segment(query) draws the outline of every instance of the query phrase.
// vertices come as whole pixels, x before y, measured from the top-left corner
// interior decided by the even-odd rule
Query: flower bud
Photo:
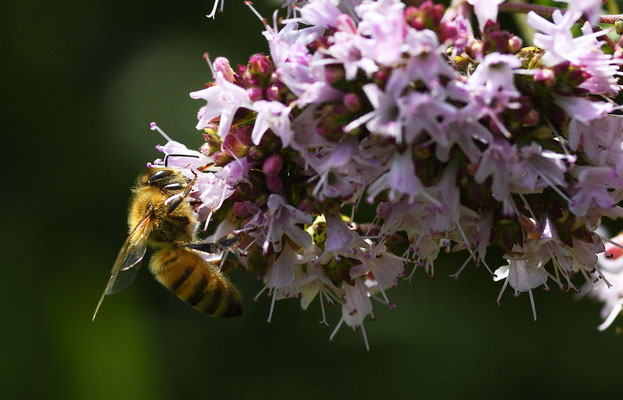
[[[615,23],[614,25],[615,31],[618,35],[623,35],[623,19],[618,19]]]
[[[217,132],[203,134],[204,139],[205,139],[207,144],[212,148],[216,149],[220,149],[221,145],[221,141],[219,137],[216,133]]]
[[[540,84],[547,87],[552,87],[555,85],[556,81],[555,73],[550,69],[538,69],[534,76],[535,81]]]
[[[326,81],[330,84],[337,82],[343,78],[345,74],[343,67],[336,65],[329,65],[325,67],[325,77]]]
[[[572,68],[569,72],[568,77],[568,81],[577,85],[579,85],[583,82],[591,77],[591,74],[587,71],[583,69],[579,68]]]
[[[244,157],[246,153],[247,148],[240,142],[235,134],[229,134],[224,138],[222,147],[228,152],[238,158]]]
[[[267,176],[266,179],[266,184],[268,188],[271,192],[277,192],[281,190],[282,186],[282,181],[280,177],[278,176]]]
[[[264,158],[264,154],[263,150],[262,150],[256,146],[251,146],[248,151],[247,156],[252,160],[260,160]]]
[[[217,135],[218,129],[218,125],[214,123],[210,122],[203,130],[204,130],[205,134],[212,135]]]
[[[269,176],[274,176],[278,175],[281,170],[283,163],[282,157],[278,154],[273,154],[264,161],[263,166],[263,171]]]
[[[387,70],[381,69],[377,70],[379,71],[374,72],[373,77],[373,81],[378,85],[382,87],[386,84],[389,77]]]
[[[244,202],[240,201],[241,202],[235,202],[233,205],[233,210],[237,217],[239,218],[243,218],[249,215],[250,213],[247,208]]]
[[[555,75],[563,74],[568,72],[570,66],[570,62],[568,61],[564,61],[557,64],[553,67],[553,71]]]
[[[265,77],[266,77],[273,72],[273,64],[271,60],[268,56],[259,53],[253,55],[249,58],[248,67],[248,72]]]
[[[531,110],[522,118],[522,122],[523,124],[528,126],[532,126],[536,125],[540,121],[540,117],[538,112],[535,109]]]
[[[348,93],[344,96],[343,101],[346,108],[347,109],[352,112],[358,112],[361,108],[361,102],[359,98],[356,94],[352,93]]]
[[[224,57],[217,57],[214,62],[214,68],[216,72],[222,72],[225,79],[229,82],[233,83],[235,78],[234,77],[234,70],[230,66],[228,59]]]
[[[263,91],[261,88],[257,87],[251,87],[246,90],[249,97],[251,101],[258,101],[263,99]]]
[[[218,151],[214,153],[212,157],[216,165],[223,166],[231,162],[233,159],[230,155],[220,151]]]
[[[272,101],[281,101],[282,99],[281,91],[279,87],[274,84],[270,86],[265,90],[266,98],[267,100]]]
[[[446,23],[442,23],[439,27],[439,38],[441,42],[445,42],[449,40],[455,40],[456,38],[459,34],[458,30],[455,25],[453,25]]]
[[[508,49],[510,53],[514,54],[520,51],[522,47],[523,44],[521,39],[517,36],[513,35],[508,41]]]
[[[251,131],[252,127],[251,125],[246,125],[242,126],[238,126],[235,130],[234,133],[242,144],[247,147],[252,145]]]

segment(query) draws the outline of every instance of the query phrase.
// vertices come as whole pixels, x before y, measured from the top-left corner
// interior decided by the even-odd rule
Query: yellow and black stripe
[[[158,281],[173,291],[183,300],[189,303],[196,309],[212,316],[225,318],[239,316],[243,313],[241,301],[238,291],[214,266],[206,262],[197,254],[177,245],[169,245],[154,254],[151,260],[150,268]]]

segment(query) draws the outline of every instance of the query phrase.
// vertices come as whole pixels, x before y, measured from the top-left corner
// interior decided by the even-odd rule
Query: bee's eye
[[[182,190],[184,187],[185,186],[180,183],[172,183],[164,186],[164,189],[167,190]]]
[[[173,172],[169,170],[159,170],[154,173],[154,174],[150,176],[148,181],[150,185],[173,174]]]

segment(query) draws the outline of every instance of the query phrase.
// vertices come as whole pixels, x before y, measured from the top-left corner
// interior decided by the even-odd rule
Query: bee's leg
[[[190,193],[193,187],[197,180],[197,174],[193,171],[194,177],[193,181],[189,184],[181,195],[174,196],[168,205],[166,214],[169,215],[183,202]]]
[[[217,242],[221,248],[225,249],[229,249],[234,247],[237,246],[241,239],[239,235],[232,233],[229,234],[217,240]]]
[[[220,244],[214,243],[191,243],[193,244],[188,244],[184,245],[184,247],[203,252],[211,254],[215,254],[221,252],[222,250],[221,246],[218,245]]]

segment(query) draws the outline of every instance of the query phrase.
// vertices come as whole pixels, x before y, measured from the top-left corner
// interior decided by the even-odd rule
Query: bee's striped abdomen
[[[242,306],[238,292],[228,280],[214,267],[203,260],[199,255],[176,245],[166,247],[154,254],[150,263],[150,267],[157,280],[173,291],[182,299],[198,310],[216,317],[233,317],[242,315]]]

